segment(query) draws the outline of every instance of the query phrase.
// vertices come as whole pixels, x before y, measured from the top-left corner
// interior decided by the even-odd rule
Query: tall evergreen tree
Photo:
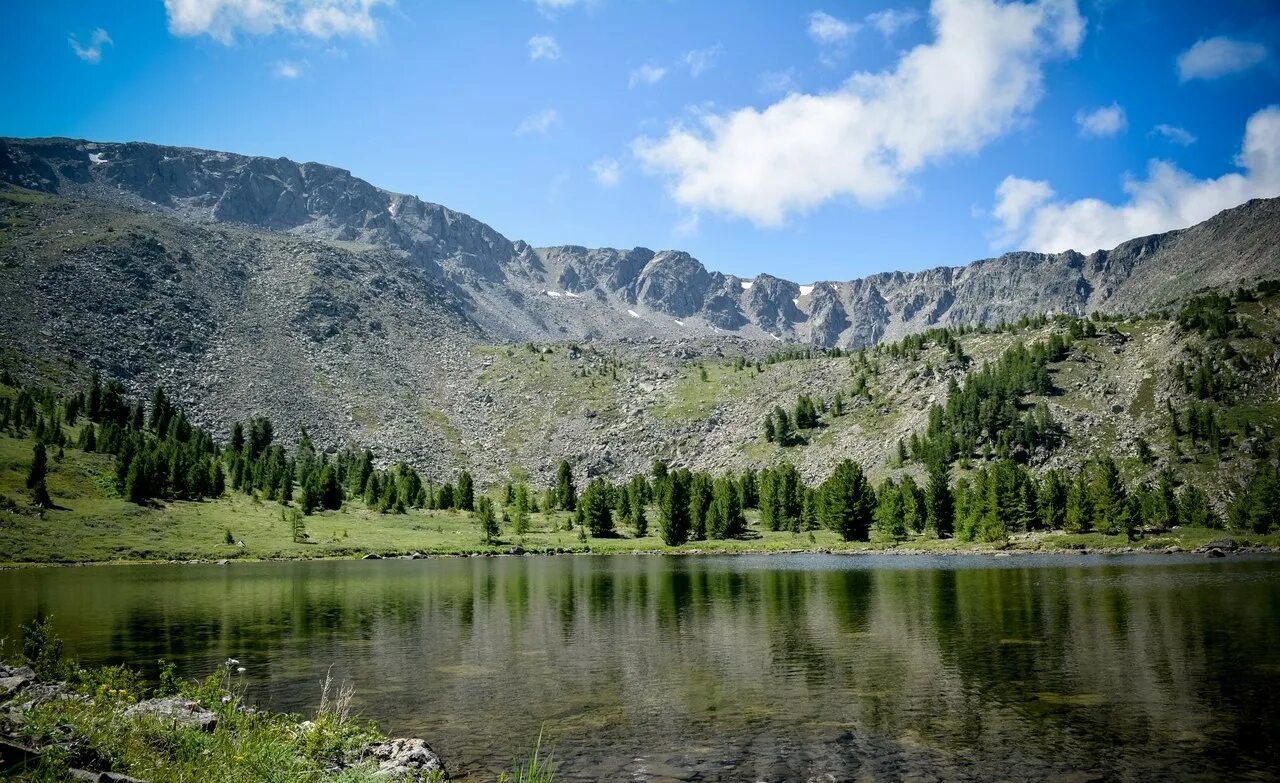
[[[693,473],[690,489],[690,539],[695,540],[705,540],[707,536],[708,525],[707,516],[712,500],[712,481],[710,475],[703,473]]]
[[[26,485],[28,489],[33,489],[39,484],[45,481],[47,473],[47,455],[45,446],[42,442],[38,441],[33,445],[33,457],[28,472],[26,480]]]
[[[684,543],[688,540],[690,521],[689,517],[690,483],[691,479],[688,471],[681,470],[666,475],[662,482],[663,492],[659,502],[659,511],[658,524],[660,535],[668,546],[677,546]]]
[[[514,493],[512,519],[512,531],[517,535],[523,535],[528,532],[530,521],[530,496],[528,486],[524,482],[520,482],[515,486]]]
[[[886,478],[876,491],[877,505],[875,517],[877,526],[881,532],[890,536],[895,540],[901,541],[906,539],[908,535],[902,498],[898,485],[890,478]]]
[[[859,466],[847,459],[837,465],[831,476],[823,483],[820,495],[820,516],[824,525],[837,533],[846,541],[867,541],[875,505],[875,496]]]
[[[1090,499],[1089,489],[1085,476],[1085,470],[1077,473],[1067,492],[1063,527],[1067,532],[1076,533],[1084,533],[1091,531],[1094,515]]]
[[[732,478],[722,477],[714,481],[712,489],[712,501],[708,516],[708,532],[712,538],[725,539],[736,537],[745,532],[746,523],[742,510],[739,490]]]
[[[911,532],[919,534],[924,530],[926,522],[926,512],[924,492],[920,489],[912,476],[904,475],[899,484],[899,491],[901,495],[905,521],[908,528]]]
[[[453,507],[465,511],[471,511],[475,509],[475,502],[474,483],[471,475],[468,471],[464,470],[459,474],[456,486],[454,490],[454,500]]]
[[[926,493],[927,525],[940,539],[950,538],[954,533],[954,501],[949,482],[949,465],[942,460],[936,459],[930,462],[928,482]]]
[[[1089,499],[1093,514],[1092,522],[1094,529],[1107,534],[1120,533],[1122,523],[1121,514],[1127,500],[1126,493],[1115,462],[1109,455],[1102,455],[1093,463],[1089,488]]]
[[[492,544],[494,540],[500,533],[500,529],[492,500],[485,495],[480,497],[476,507],[476,519],[479,526],[485,543]]]
[[[577,503],[577,496],[571,467],[567,460],[562,460],[559,464],[557,471],[556,498],[558,507],[566,511],[575,511]]]

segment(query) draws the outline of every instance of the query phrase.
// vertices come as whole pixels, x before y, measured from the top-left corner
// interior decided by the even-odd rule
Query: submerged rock
[[[181,727],[211,731],[216,727],[218,720],[217,715],[194,701],[180,696],[169,696],[140,702],[126,709],[124,713],[125,718],[148,717],[164,722],[169,722]]]

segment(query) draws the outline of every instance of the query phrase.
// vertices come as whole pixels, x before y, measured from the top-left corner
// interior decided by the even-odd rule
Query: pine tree
[[[775,442],[784,447],[790,445],[794,439],[794,435],[791,420],[785,410],[780,407],[775,407],[774,414],[774,418]]]
[[[641,474],[632,478],[627,488],[631,512],[631,522],[637,538],[643,538],[647,533],[648,523],[646,515],[647,487],[645,480]]]
[[[906,539],[908,535],[903,506],[902,497],[898,487],[891,478],[886,478],[877,491],[876,523],[881,532],[899,541]]]
[[[659,503],[659,514],[658,523],[660,535],[668,546],[677,546],[687,542],[689,531],[689,494],[690,474],[686,471],[682,470],[666,475],[662,484],[663,490]]]
[[[927,526],[941,539],[950,538],[954,532],[954,501],[949,482],[949,465],[941,459],[936,459],[931,462],[929,469],[929,477],[926,495]]]
[[[1092,467],[1089,488],[1089,499],[1093,514],[1093,527],[1103,533],[1112,534],[1120,531],[1120,513],[1126,501],[1126,493],[1114,460],[1108,455],[1103,455],[1097,459]]]
[[[611,506],[609,500],[610,488],[607,482],[600,477],[589,482],[580,499],[578,506],[582,514],[583,523],[593,537],[608,537],[614,535],[614,524]]]
[[[468,471],[464,470],[459,473],[457,484],[454,490],[454,496],[453,507],[465,511],[471,511],[475,509],[475,497],[473,480],[471,475]]]
[[[1039,507],[1038,514],[1040,526],[1052,530],[1061,529],[1064,525],[1066,513],[1068,487],[1059,471],[1054,470],[1046,473],[1040,487],[1038,495]]]
[[[919,534],[924,530],[926,522],[926,511],[924,494],[911,475],[904,475],[899,485],[906,525],[911,532]]]
[[[562,460],[558,467],[557,474],[556,499],[558,507],[566,511],[575,511],[577,503],[577,496],[572,473],[572,469],[567,460]]]
[[[45,446],[42,442],[38,441],[34,444],[33,451],[33,458],[29,468],[26,480],[26,487],[33,490],[39,484],[43,483],[47,474],[47,456]]]
[[[1179,497],[1178,508],[1179,517],[1183,524],[1200,527],[1216,528],[1221,526],[1221,521],[1215,513],[1210,502],[1208,495],[1199,487],[1192,485],[1184,487]]]
[[[45,479],[41,478],[32,489],[32,502],[36,507],[44,509],[54,508],[54,505],[48,491]]]
[[[80,448],[86,452],[91,453],[97,451],[97,437],[95,425],[91,422],[88,422],[82,431],[80,439]]]
[[[530,520],[530,514],[529,510],[530,502],[529,490],[526,484],[522,482],[515,486],[514,492],[512,522],[512,531],[517,535],[523,535],[528,532]]]
[[[757,508],[759,503],[758,479],[756,472],[749,468],[744,471],[739,479],[738,484],[741,506],[745,509]]]
[[[731,479],[722,477],[715,480],[712,487],[712,501],[708,516],[708,530],[710,537],[717,539],[726,539],[735,537],[745,532],[745,519],[742,512],[739,490]]]
[[[823,483],[820,494],[820,515],[824,526],[838,533],[844,541],[867,541],[875,505],[875,496],[859,466],[847,459],[839,464],[828,479]]]
[[[500,531],[492,500],[487,495],[480,497],[476,506],[476,518],[484,539],[484,543],[488,545],[493,543],[494,539],[499,535]]]
[[[710,476],[704,473],[694,473],[690,488],[690,539],[695,540],[705,540],[707,536],[707,513],[712,501],[712,484]]]
[[[1084,533],[1091,531],[1094,514],[1090,500],[1089,490],[1085,478],[1085,471],[1081,470],[1067,490],[1063,529],[1072,533]]]

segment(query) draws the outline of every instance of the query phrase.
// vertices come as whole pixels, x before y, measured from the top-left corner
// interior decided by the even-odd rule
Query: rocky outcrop
[[[375,775],[386,778],[397,783],[426,783],[433,774],[443,776],[445,772],[443,763],[437,754],[423,740],[415,738],[399,738],[389,740],[370,749],[370,756],[377,764]]]
[[[124,718],[144,718],[183,728],[197,729],[203,731],[213,731],[217,726],[218,718],[215,713],[205,708],[195,701],[179,696],[168,696],[143,701],[131,706],[124,711]]]
[[[763,274],[752,280],[721,275],[684,252],[563,246],[537,249],[509,240],[484,223],[440,205],[379,189],[339,167],[139,143],[109,144],[67,139],[0,139],[0,181],[33,190],[110,200],[200,221],[236,224],[319,239],[361,243],[395,250],[410,265],[443,284],[444,294],[493,340],[591,339],[731,331],[756,339],[774,338],[829,346],[858,347],[939,326],[988,325],[1043,313],[1136,312],[1161,308],[1200,288],[1233,286],[1280,276],[1280,253],[1273,228],[1280,219],[1280,199],[1253,201],[1189,229],[1136,239],[1093,255],[1013,253],[971,264],[802,286]]]

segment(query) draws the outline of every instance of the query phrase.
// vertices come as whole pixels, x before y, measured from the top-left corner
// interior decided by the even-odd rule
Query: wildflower
[[[240,664],[240,660],[233,658],[228,658],[225,665],[228,667],[237,666]]]
[[[230,702],[232,698],[230,695],[223,695],[221,698],[221,703],[226,704]]]
[[[237,668],[237,672],[241,674],[245,673],[248,670],[244,667],[242,666]]]

